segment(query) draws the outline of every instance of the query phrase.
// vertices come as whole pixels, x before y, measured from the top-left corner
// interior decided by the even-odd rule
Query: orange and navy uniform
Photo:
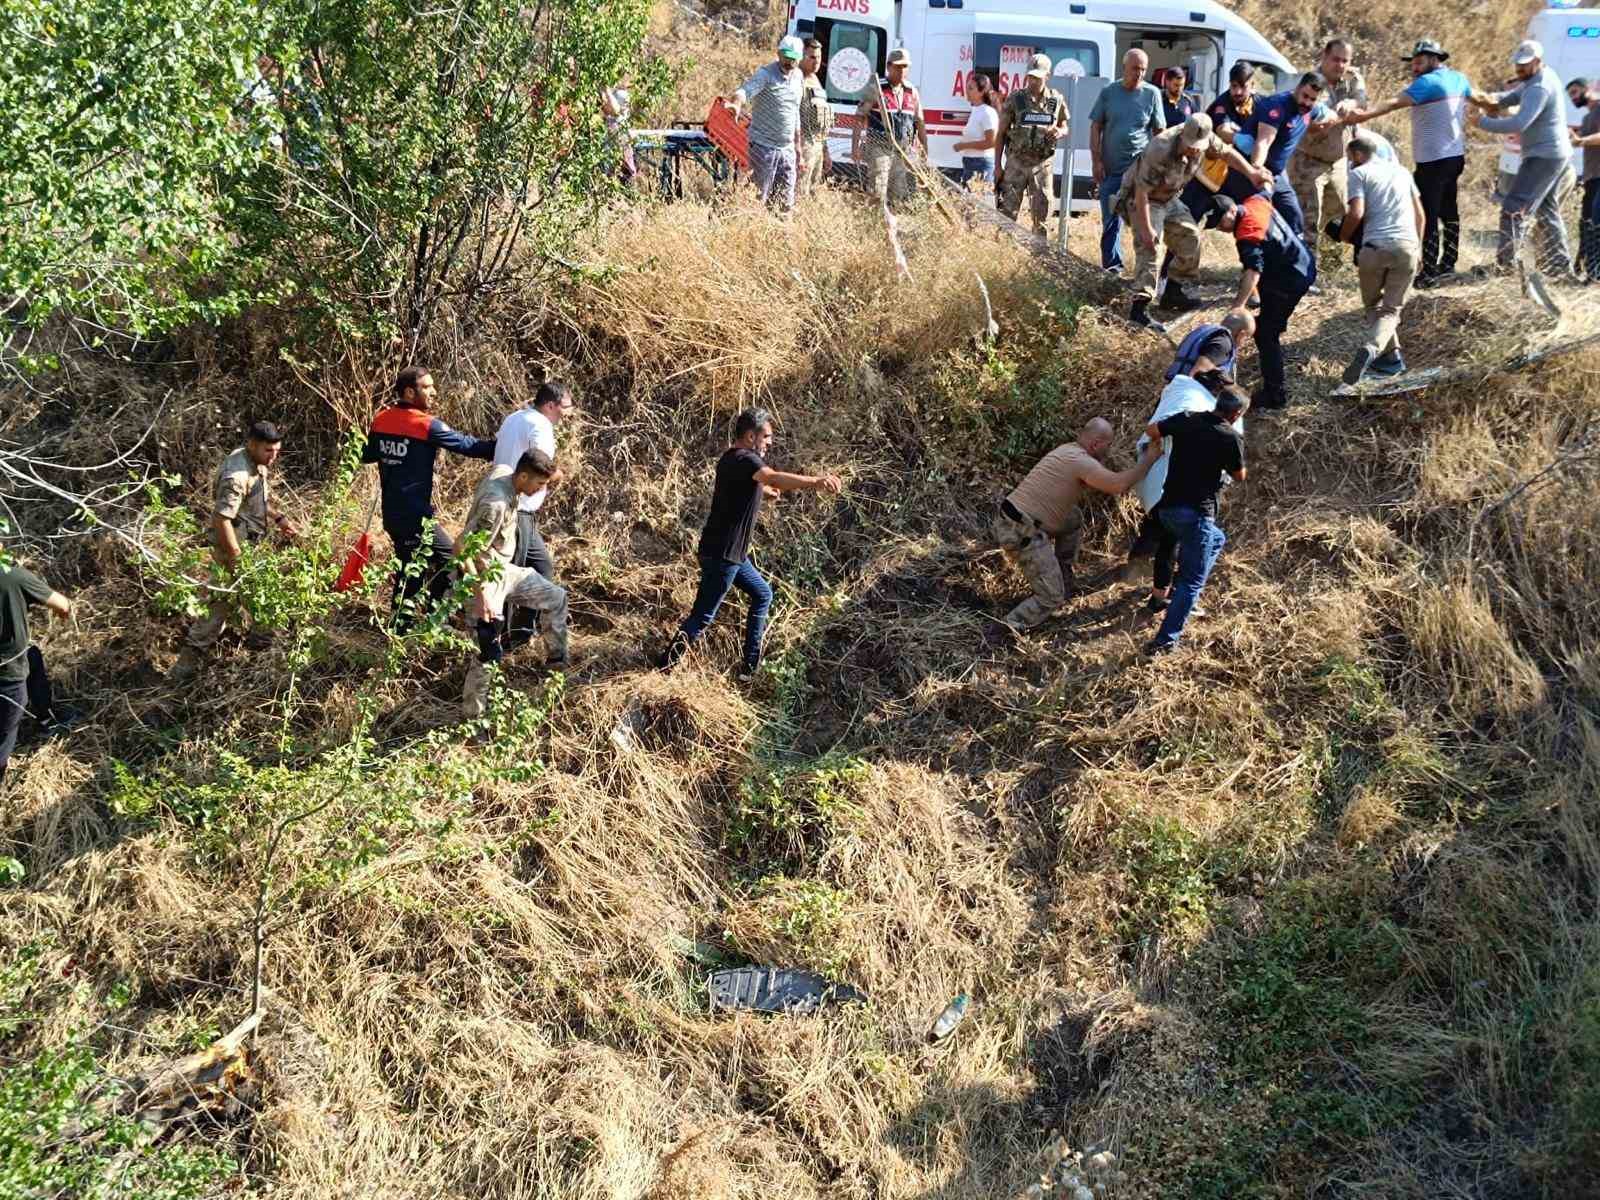
[[[372,423],[362,461],[379,465],[383,525],[391,537],[417,534],[424,520],[433,516],[433,486],[435,458],[441,449],[472,458],[493,460],[495,439],[481,439],[451,429],[446,423],[425,411],[396,405],[379,411]]]
[[[1238,205],[1238,219],[1234,232],[1240,261],[1245,268],[1257,271],[1261,275],[1260,288],[1288,294],[1302,294],[1314,283],[1316,276],[1315,261],[1305,242],[1292,229],[1276,209],[1267,195],[1258,192]]]

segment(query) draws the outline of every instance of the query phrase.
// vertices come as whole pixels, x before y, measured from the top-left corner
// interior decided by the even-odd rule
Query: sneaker
[[[1439,286],[1442,276],[1437,272],[1425,272],[1419,274],[1414,281],[1414,287],[1423,290],[1429,290]]]
[[[735,673],[736,681],[742,684],[748,684],[755,679],[760,669],[760,662],[754,664],[742,663]]]
[[[1258,311],[1261,307],[1259,296],[1253,295],[1246,301],[1246,308],[1251,311]]]
[[[1313,283],[1308,287],[1307,292],[1308,295],[1320,296],[1324,293],[1318,284]]]
[[[1391,377],[1406,373],[1407,368],[1406,363],[1398,350],[1375,358],[1369,369],[1372,374],[1384,377]]]
[[[563,654],[558,656],[550,656],[545,659],[544,668],[549,671],[564,671],[571,666],[571,654]]]
[[[1343,384],[1350,385],[1357,384],[1372,364],[1377,355],[1371,347],[1364,346],[1357,349],[1342,375]]]
[[[1133,324],[1157,333],[1166,333],[1166,326],[1148,315],[1148,301],[1140,300],[1134,302],[1130,310],[1129,319]]]
[[[1158,304],[1161,309],[1178,313],[1184,313],[1193,311],[1203,306],[1203,302],[1198,298],[1187,293],[1176,280],[1169,280]]]

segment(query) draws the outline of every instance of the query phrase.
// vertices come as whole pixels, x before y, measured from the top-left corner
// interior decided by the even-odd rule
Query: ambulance
[[[1088,143],[1088,113],[1100,89],[1120,76],[1120,62],[1129,49],[1142,48],[1151,59],[1147,81],[1158,85],[1166,67],[1185,66],[1190,94],[1207,103],[1226,87],[1227,71],[1240,59],[1256,66],[1256,91],[1265,94],[1289,88],[1297,75],[1289,60],[1240,17],[1215,0],[794,0],[787,29],[802,38],[815,37],[823,44],[823,78],[836,115],[828,149],[835,164],[848,164],[856,107],[883,72],[889,50],[904,47],[912,57],[908,78],[921,92],[932,164],[951,173],[961,165],[954,149],[970,113],[964,83],[974,70],[989,75],[1002,95],[1022,86],[1030,57],[1042,52],[1053,62],[1053,84],[1073,106],[1070,152],[1064,139],[1056,161],[1056,192],[1061,196],[1067,156],[1072,155],[1072,212],[1091,209],[1095,192]]]
[[[1564,86],[1574,78],[1583,77],[1593,85],[1600,79],[1600,10],[1557,7],[1537,13],[1530,20],[1524,38],[1540,41],[1545,53],[1544,63],[1554,71]],[[1519,136],[1511,134],[1505,136],[1498,164],[1500,194],[1508,193],[1520,164]],[[1565,95],[1563,99],[1568,125],[1575,129],[1581,124],[1584,114]],[[1508,66],[1505,71],[1508,80],[1514,71]]]

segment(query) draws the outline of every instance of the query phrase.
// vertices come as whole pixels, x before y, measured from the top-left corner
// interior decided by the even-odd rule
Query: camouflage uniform
[[[1164,243],[1172,250],[1170,277],[1179,283],[1198,279],[1201,250],[1199,231],[1193,215],[1181,198],[1184,188],[1197,176],[1206,162],[1223,158],[1228,147],[1212,133],[1194,158],[1185,157],[1180,150],[1181,126],[1156,134],[1125,174],[1114,204],[1116,213],[1135,230],[1135,257],[1133,296],[1135,302],[1154,300]],[[1148,190],[1150,223],[1156,239],[1153,249],[1144,247],[1134,220],[1134,191],[1141,186]]]
[[[1050,209],[1053,167],[1057,144],[1052,128],[1065,123],[1068,113],[1066,102],[1060,93],[1046,86],[1037,99],[1026,86],[1014,90],[1006,97],[1002,112],[1009,120],[1004,151],[1003,176],[1000,182],[997,205],[1000,212],[1015,220],[1024,194],[1028,194],[1031,212],[1036,228],[1043,231]]]
[[[229,454],[222,463],[214,487],[213,514],[231,521],[240,544],[257,541],[266,536],[270,510],[268,468],[252,461],[247,448],[241,446]],[[207,615],[191,627],[185,639],[187,647],[196,652],[210,651],[225,630],[230,619],[241,624],[249,619],[242,609],[236,613],[232,594],[218,591],[210,601]],[[221,545],[214,530],[211,537],[214,558],[221,564]]]
[[[909,198],[914,189],[906,161],[916,138],[916,121],[921,115],[920,93],[913,85],[903,84],[898,90],[885,80],[880,83],[882,106],[876,106],[867,114],[866,147],[864,151],[868,190],[882,203],[897,204]]]
[[[832,112],[823,83],[815,75],[804,78],[800,114],[800,158],[797,184],[801,199],[822,182],[824,154],[827,136],[832,123]]]
[[[1007,625],[1020,632],[1037,626],[1063,605],[1073,585],[1075,561],[1082,537],[1082,515],[1074,507],[1061,531],[1053,536],[1032,519],[1020,523],[1003,511],[996,514],[991,524],[991,533],[995,543],[1014,556],[1033,592],[1004,618]]]
[[[1314,246],[1326,221],[1343,216],[1348,200],[1345,149],[1355,130],[1343,126],[1320,132],[1306,132],[1287,165],[1287,173],[1304,215],[1307,241]],[[1338,84],[1327,87],[1321,99],[1331,110],[1344,100],[1353,100],[1363,108],[1368,104],[1368,96],[1363,77],[1355,68],[1348,68]]]

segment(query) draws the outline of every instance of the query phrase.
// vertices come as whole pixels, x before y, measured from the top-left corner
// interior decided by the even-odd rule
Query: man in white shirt
[[[1397,334],[1401,312],[1419,272],[1425,215],[1420,193],[1411,173],[1399,164],[1376,158],[1376,147],[1365,132],[1352,139],[1346,151],[1349,164],[1347,207],[1340,238],[1349,241],[1359,232],[1360,246],[1357,262],[1365,319],[1365,339],[1342,375],[1344,383],[1354,385],[1369,368],[1380,375],[1397,375],[1405,370]]]
[[[554,459],[556,451],[555,426],[572,413],[574,406],[569,387],[561,381],[550,381],[541,385],[532,403],[509,414],[502,423],[496,438],[494,461],[496,465],[515,469],[523,454],[536,449]],[[531,494],[518,496],[516,547],[512,565],[532,569],[552,583],[557,581],[553,561],[537,526],[537,514],[546,500],[548,489],[541,489]],[[538,630],[538,612],[530,608],[519,608],[508,614],[504,648],[513,649],[529,642]]]

